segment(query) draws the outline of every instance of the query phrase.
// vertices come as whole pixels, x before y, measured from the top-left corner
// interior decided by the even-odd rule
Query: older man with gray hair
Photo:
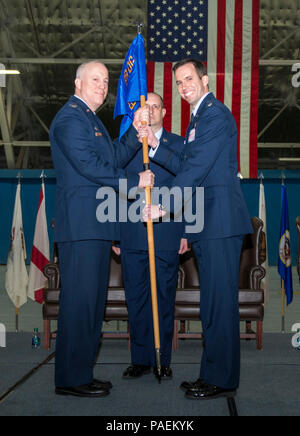
[[[50,143],[57,180],[54,239],[58,246],[61,280],[60,304],[56,345],[55,379],[56,394],[89,397],[102,397],[108,395],[113,384],[97,380],[93,377],[93,366],[98,348],[106,299],[110,259],[111,241],[119,238],[119,228],[116,222],[99,223],[96,218],[96,209],[100,202],[95,195],[100,186],[109,186],[117,191],[120,179],[127,179],[128,189],[134,186],[154,186],[154,175],[149,171],[142,172],[137,175],[121,169],[139,147],[137,139],[137,130],[132,126],[124,136],[121,142],[113,142],[102,122],[95,112],[104,102],[108,92],[109,74],[105,65],[97,60],[82,65],[78,68],[75,81],[75,93],[55,116],[50,129]],[[137,114],[134,126],[140,121]]]

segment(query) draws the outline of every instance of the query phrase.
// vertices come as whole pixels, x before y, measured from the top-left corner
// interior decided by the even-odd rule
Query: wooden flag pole
[[[161,382],[161,372],[160,349],[160,340],[159,319],[158,314],[157,291],[156,275],[155,260],[155,248],[154,243],[153,224],[152,220],[148,220],[147,223],[148,251],[149,256],[150,278],[153,317],[154,335],[155,348],[157,368],[157,373],[159,382]],[[143,150],[143,156],[144,170],[149,170],[149,161],[148,140],[147,136],[142,138]],[[145,188],[146,205],[151,205],[151,187],[149,186]],[[142,108],[145,104],[145,96],[140,96],[140,102]],[[142,122],[145,124],[147,122]]]
[[[282,280],[282,286],[281,290],[282,298],[282,333],[285,333],[285,293],[284,284],[284,280]]]
[[[16,330],[17,334],[19,331],[19,310],[17,306],[16,308],[16,316],[15,318]]]

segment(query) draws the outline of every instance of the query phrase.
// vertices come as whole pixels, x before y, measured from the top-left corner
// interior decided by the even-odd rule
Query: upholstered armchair
[[[44,292],[43,316],[44,324],[44,348],[49,350],[50,346],[51,340],[56,338],[56,332],[51,330],[51,321],[57,320],[58,316],[59,308],[60,278],[58,254],[56,244],[54,247],[53,262],[44,267],[44,274],[48,280],[48,286]],[[105,321],[117,320],[128,321],[128,314],[122,277],[121,261],[119,257],[112,252],[111,256],[109,282],[107,296],[107,300],[104,318]],[[104,332],[102,336],[112,338],[125,338],[129,339],[129,329],[127,325],[127,332]]]
[[[261,281],[265,274],[265,270],[261,265],[265,259],[265,236],[262,230],[263,222],[255,216],[252,221],[254,231],[253,235],[246,235],[244,239],[240,264],[239,291],[239,301],[240,319],[246,322],[246,332],[241,334],[241,338],[256,339],[258,349],[262,349],[262,327],[264,312],[264,293],[260,286]],[[173,348],[178,348],[178,338],[197,338],[202,337],[202,333],[191,333],[186,331],[186,321],[200,321],[200,291],[198,271],[194,255],[192,251],[182,256],[181,263],[178,274],[178,286],[176,294],[174,334],[173,339]],[[59,307],[60,278],[59,267],[59,254],[54,244],[53,261],[44,268],[44,274],[48,280],[48,285],[44,293],[45,300],[43,306],[44,332],[44,347],[49,350],[51,339],[56,338],[56,332],[51,331],[51,321],[57,320]],[[111,259],[109,281],[104,321],[109,321],[113,320],[128,321],[128,314],[122,277],[121,259],[112,252]],[[129,338],[129,330],[127,325],[127,332],[104,332],[102,337],[117,338]],[[257,323],[256,333],[251,330],[251,320]]]
[[[262,348],[262,330],[264,311],[264,292],[260,287],[261,281],[265,274],[265,270],[261,265],[265,259],[265,235],[263,231],[263,223],[258,217],[252,217],[253,234],[245,235],[242,250],[240,262],[239,281],[239,304],[240,320],[246,322],[246,326],[245,333],[241,333],[241,338],[251,339],[256,338],[258,350]],[[198,338],[202,337],[202,333],[194,333],[186,331],[185,321],[200,321],[200,289],[198,271],[195,257],[192,251],[182,256],[180,268],[182,272],[182,288],[177,289],[175,307],[174,348],[176,349],[178,345],[178,339],[183,338]],[[256,321],[256,332],[252,331],[251,326],[251,321]]]

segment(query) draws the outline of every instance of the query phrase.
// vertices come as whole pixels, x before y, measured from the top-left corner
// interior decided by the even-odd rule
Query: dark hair
[[[197,59],[188,58],[177,62],[173,67],[173,72],[175,73],[178,68],[189,63],[193,64],[200,79],[202,79],[203,76],[207,75],[207,70],[205,64]]]

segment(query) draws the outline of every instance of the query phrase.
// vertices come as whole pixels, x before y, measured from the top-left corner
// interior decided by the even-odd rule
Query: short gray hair
[[[81,78],[85,69],[87,65],[95,63],[97,63],[105,66],[101,61],[97,60],[93,60],[84,63],[80,65],[79,66],[76,71],[76,79],[79,78]]]

